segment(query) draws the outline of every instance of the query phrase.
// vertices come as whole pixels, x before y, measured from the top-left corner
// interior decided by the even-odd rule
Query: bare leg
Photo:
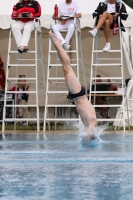
[[[106,41],[106,43],[110,42],[110,21],[107,19],[104,24],[103,27],[105,37]]]
[[[113,16],[107,12],[104,12],[100,18],[96,27],[97,31],[98,30],[103,27],[104,24],[107,19],[109,20],[110,24],[110,26],[113,22]]]
[[[80,92],[81,88],[81,84],[79,83],[75,74],[71,66],[70,59],[66,52],[65,51],[62,47],[61,45],[61,41],[52,33],[50,31],[49,35],[57,51],[62,64],[65,78],[66,82],[66,85],[68,89],[70,92],[70,93],[74,94]]]

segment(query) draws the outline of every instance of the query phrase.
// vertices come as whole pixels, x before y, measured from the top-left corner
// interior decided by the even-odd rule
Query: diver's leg
[[[57,51],[62,64],[65,78],[66,82],[66,85],[71,94],[79,93],[81,89],[81,85],[78,80],[71,66],[70,59],[69,57],[61,45],[61,41],[52,33],[50,31],[49,35]]]

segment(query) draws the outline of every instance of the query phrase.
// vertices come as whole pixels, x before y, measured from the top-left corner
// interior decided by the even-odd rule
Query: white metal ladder
[[[124,67],[123,62],[122,40],[122,36],[121,29],[119,29],[118,34],[119,32],[120,44],[120,48],[117,50],[110,50],[108,54],[106,51],[106,53],[101,50],[98,50],[98,33],[96,37],[97,38],[93,38],[92,47],[92,57],[91,64],[90,83],[90,93],[89,98],[90,102],[93,95],[94,100],[94,105],[93,105],[95,108],[100,107],[111,107],[121,109],[123,113],[123,117],[121,118],[108,118],[110,119],[104,118],[99,118],[98,121],[121,121],[123,124],[124,130],[125,132],[125,114],[124,101],[125,94],[124,90],[125,86]],[[103,84],[110,84],[105,80],[109,79],[112,80],[111,83],[117,83],[121,84],[122,88],[122,91],[117,91],[117,95],[118,94],[120,93],[122,98],[122,102],[121,104],[103,105],[96,105],[95,98],[96,98],[96,94],[110,94],[110,95],[115,92],[113,91],[96,91],[96,80],[98,80],[99,79],[104,80]],[[112,70],[117,70],[117,68],[120,72],[120,76],[118,77],[96,77],[98,69],[101,66],[112,67]],[[109,55],[109,58],[100,58],[99,59],[98,54],[104,54],[102,53]],[[118,58],[114,58],[112,57],[112,53],[118,53],[116,54],[120,57]],[[92,91],[92,84],[94,84],[94,91]]]
[[[43,131],[47,130],[46,129],[46,122],[47,122],[49,126],[49,122],[53,121],[55,124],[55,130],[56,128],[56,123],[62,121],[62,122],[75,121],[75,122],[80,120],[79,115],[74,118],[63,116],[59,117],[57,116],[59,113],[66,112],[65,109],[69,109],[75,108],[75,105],[73,105],[67,102],[65,102],[68,91],[65,85],[65,79],[63,73],[60,77],[58,72],[63,72],[62,68],[62,64],[61,64],[56,50],[51,48],[53,47],[51,40],[49,38],[49,46],[48,63],[47,74],[46,93],[45,105],[44,120],[44,124]],[[84,80],[84,84],[86,87],[86,82],[84,68],[84,64],[82,50],[81,36],[80,23],[79,19],[75,19],[74,21],[75,27],[75,46],[76,46],[75,50],[66,51],[66,52],[71,55],[76,54],[73,59],[70,57],[72,67],[76,67],[75,73],[78,79],[80,81],[79,66],[81,63],[83,72]],[[62,100],[62,103],[58,103],[59,99],[55,98],[51,104],[50,101],[50,95],[54,96],[52,97],[53,99],[55,95],[57,98],[59,94],[61,98],[65,97],[65,100]],[[50,111],[51,108],[54,108],[54,114],[50,117],[51,114]],[[50,87],[53,83],[56,87],[55,89],[51,89]],[[54,68],[55,71],[52,73],[55,74],[51,76],[50,71]],[[53,53],[56,57],[52,60]],[[51,64],[53,60],[54,64]],[[65,87],[63,90],[61,88]],[[65,31],[60,31],[63,32],[67,32]],[[50,125],[49,128],[50,130]]]
[[[34,32],[34,47],[35,49],[27,52],[25,55],[29,54],[28,55],[28,60],[27,57],[19,60],[19,54],[17,50],[12,50],[12,30],[10,30],[9,39],[8,49],[7,64],[6,75],[5,94],[4,103],[3,112],[2,129],[3,134],[5,130],[5,123],[8,122],[14,121],[15,126],[16,126],[16,122],[23,121],[33,122],[36,121],[37,125],[37,132],[41,131],[40,130],[39,116],[39,112],[38,85],[38,64],[40,63],[42,66],[43,82],[44,80],[44,64],[42,48],[42,37],[40,20],[38,19],[37,18],[39,25],[39,30],[34,29],[33,34]],[[19,105],[14,103],[13,105],[7,105],[7,99],[8,95],[12,93],[12,94],[16,95],[18,92],[17,90],[15,91],[8,91],[9,87],[8,89],[9,84],[15,84],[17,89],[18,79],[19,80],[22,80],[20,79],[24,79],[26,80],[26,84],[34,84],[35,86],[35,90],[31,91],[28,91],[27,93],[36,95],[35,96],[36,102],[35,104]],[[19,107],[24,107],[35,108],[36,110],[36,117],[34,118],[17,118],[16,115],[16,108]],[[33,72],[34,72],[35,76],[33,77],[19,78],[18,75],[18,71],[20,67],[26,67]],[[11,107],[12,106],[14,115],[12,118],[7,118],[6,115],[6,108]],[[16,74],[15,77],[10,77],[9,74],[9,69],[13,68],[13,67],[17,68],[15,70]],[[11,60],[13,55],[16,55],[16,63],[12,63]],[[38,44],[40,47],[40,54],[38,57]],[[19,93],[26,93],[26,91],[19,91]],[[30,58],[29,57],[30,55],[34,57]],[[28,63],[26,64],[25,65],[25,60]],[[34,22],[35,24],[35,19]],[[33,64],[28,64],[31,63]],[[15,109],[15,113],[14,111]]]

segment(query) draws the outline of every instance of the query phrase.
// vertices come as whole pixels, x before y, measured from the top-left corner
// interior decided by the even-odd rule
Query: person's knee
[[[106,28],[110,27],[110,21],[107,19],[106,18],[104,25],[104,27],[108,27]]]
[[[70,30],[74,31],[75,29],[74,24],[70,24],[69,28],[67,29]]]
[[[11,27],[11,28],[13,31],[17,29],[18,29],[18,25],[14,23]]]
[[[106,11],[105,11],[102,16],[103,16],[107,18],[109,13]]]
[[[26,26],[24,26],[24,31],[32,32],[34,29],[34,25],[30,24]]]
[[[69,71],[68,69],[64,68],[64,73],[65,77],[68,75]]]
[[[72,69],[70,65],[69,59],[68,59],[65,64],[64,69],[63,67],[64,73],[64,75],[67,76],[67,75],[72,73],[73,70]]]
[[[57,24],[56,26],[55,24],[52,28],[53,32],[56,33],[54,32],[59,31]]]

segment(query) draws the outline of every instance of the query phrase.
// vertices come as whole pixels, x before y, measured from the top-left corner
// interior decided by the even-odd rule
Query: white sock
[[[108,45],[110,45],[110,42],[105,43]]]

